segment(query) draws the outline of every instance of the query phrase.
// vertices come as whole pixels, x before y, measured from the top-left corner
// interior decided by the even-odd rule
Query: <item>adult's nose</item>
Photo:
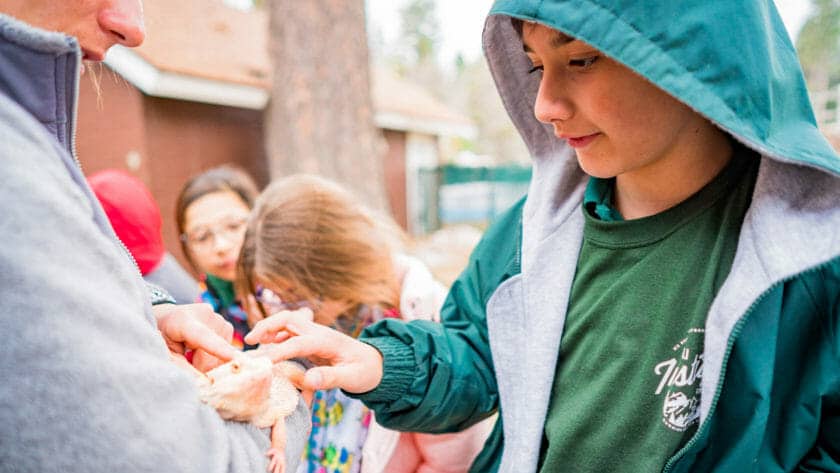
[[[111,0],[108,5],[100,11],[97,18],[101,29],[111,36],[115,43],[130,47],[135,47],[141,45],[145,38],[145,29],[143,15],[142,0]]]

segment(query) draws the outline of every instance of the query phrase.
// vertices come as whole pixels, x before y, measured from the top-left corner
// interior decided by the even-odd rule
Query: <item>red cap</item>
[[[160,211],[151,193],[141,181],[127,172],[116,170],[103,170],[88,177],[88,182],[102,205],[117,235],[126,246],[136,261],[142,274],[146,275],[157,267],[164,257],[165,251],[161,230],[162,222]]]

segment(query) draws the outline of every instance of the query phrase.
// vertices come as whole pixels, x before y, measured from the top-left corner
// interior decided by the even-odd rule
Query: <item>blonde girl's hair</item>
[[[386,309],[398,306],[400,285],[393,261],[394,252],[400,251],[405,239],[404,234],[391,219],[374,213],[362,205],[346,190],[335,183],[313,175],[293,175],[272,183],[259,196],[249,220],[238,264],[237,290],[244,301],[246,294],[254,294],[260,283],[286,299],[295,298],[311,302],[321,300],[343,303],[345,316],[354,316],[360,305],[377,306]],[[320,320],[316,309],[316,322],[330,325],[336,320]]]

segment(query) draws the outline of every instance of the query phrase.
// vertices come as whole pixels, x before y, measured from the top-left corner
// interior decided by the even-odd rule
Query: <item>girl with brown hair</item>
[[[200,301],[210,304],[216,312],[222,315],[234,327],[233,345],[240,349],[250,349],[254,346],[245,344],[243,337],[257,320],[248,320],[248,316],[236,299],[233,282],[236,275],[236,265],[248,217],[258,193],[257,186],[248,174],[238,168],[230,166],[220,166],[206,171],[191,178],[182,189],[176,203],[176,222],[183,252],[195,271],[201,275],[202,287]]]

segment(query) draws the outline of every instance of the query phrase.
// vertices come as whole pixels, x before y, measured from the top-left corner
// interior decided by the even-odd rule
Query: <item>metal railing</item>
[[[467,167],[451,165],[446,165],[438,167],[421,169],[419,173],[419,190],[424,204],[420,215],[422,231],[428,233],[438,229],[445,225],[459,223],[489,224],[500,214],[512,205],[526,193],[531,178],[531,170],[530,166],[509,165],[490,167]]]

